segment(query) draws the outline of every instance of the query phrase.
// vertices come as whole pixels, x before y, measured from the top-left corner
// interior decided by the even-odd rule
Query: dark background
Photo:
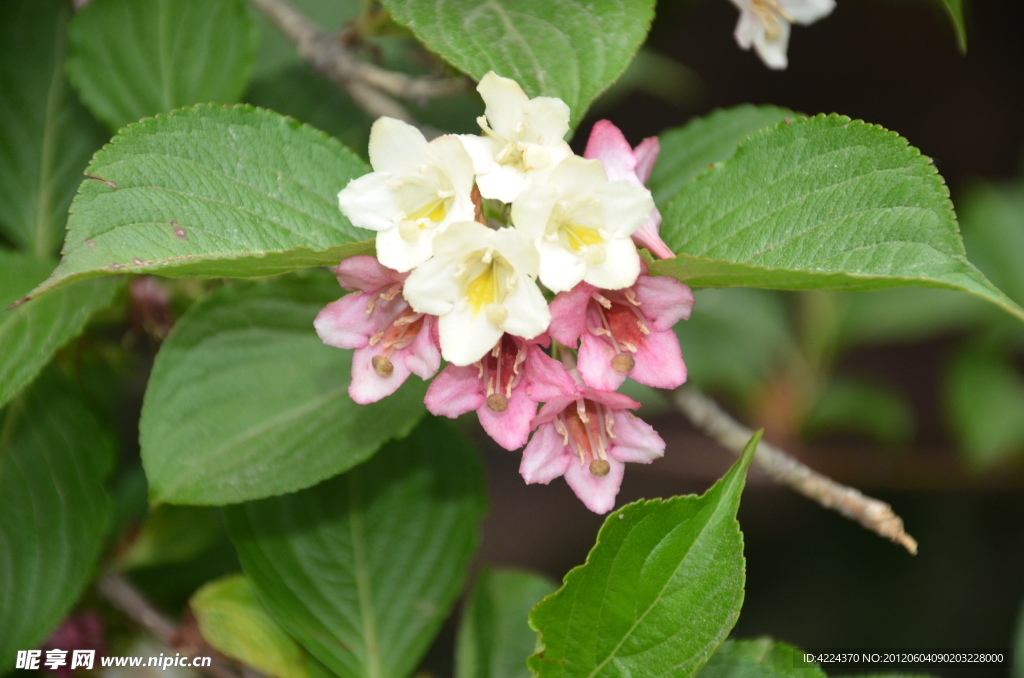
[[[1024,484],[1021,473],[975,474],[961,468],[935,400],[939,357],[946,339],[924,345],[859,352],[844,359],[850,368],[886,372],[913,400],[921,431],[911,451],[873,450],[870,444],[839,440],[833,448],[807,448],[799,454],[814,466],[891,503],[921,547],[916,557],[753,472],[739,512],[747,555],[747,596],[735,637],[769,635],[806,648],[888,649],[893,648],[962,649],[1009,648],[1024,592]],[[685,109],[644,93],[634,93],[599,115],[613,120],[633,143],[709,111],[746,102],[783,105],[809,114],[837,112],[896,130],[934,160],[956,198],[972,181],[1004,179],[1020,175],[1024,145],[1024,3],[1019,0],[970,0],[967,55],[960,55],[949,20],[936,2],[897,0],[839,0],[834,15],[812,26],[793,29],[787,72],[768,71],[753,52],[740,51],[731,37],[738,11],[726,0],[660,2],[649,46],[691,68],[701,80],[697,95]],[[588,512],[560,479],[548,486],[524,486],[517,474],[518,456],[491,446],[487,452],[491,505],[480,562],[536,568],[558,579],[585,559],[603,519]],[[619,504],[639,498],[704,491],[733,459],[674,416],[660,415],[653,423],[669,442],[666,458],[648,467],[629,466]],[[916,668],[941,677],[1011,675],[1006,666]]]

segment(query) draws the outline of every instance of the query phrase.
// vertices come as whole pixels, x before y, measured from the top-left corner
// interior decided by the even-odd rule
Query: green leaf
[[[109,519],[110,501],[103,483],[114,462],[114,441],[66,381],[51,373],[10,404],[0,417],[0,503],[0,581],[0,674],[13,669],[17,651],[37,647],[73,606],[91,577],[103,544],[103,536]]]
[[[742,536],[735,518],[746,473],[761,436],[760,431],[751,439],[741,457],[728,473],[701,497],[690,496],[638,501],[608,515],[585,564],[569,572],[561,589],[538,604],[530,614],[530,625],[540,633],[539,651],[528,659],[530,668],[541,676],[631,676],[638,678],[693,675],[728,634],[738,618],[743,599],[744,571]]]
[[[963,5],[963,0],[941,0],[947,11],[953,23],[959,48],[962,53],[966,53],[967,49],[967,42],[966,29]]]
[[[939,335],[962,331],[991,318],[998,311],[976,297],[949,290],[922,288],[900,288],[896,289],[859,293],[851,293],[843,297],[840,304],[841,312],[837,337],[844,347],[867,344],[877,345],[899,343],[908,344],[927,340]]]
[[[54,256],[63,239],[68,207],[91,155],[108,136],[80,104],[68,84],[63,71],[66,48],[65,28],[71,12],[69,4],[58,0],[5,0],[0,6],[0,119],[3,123],[0,127],[0,232],[18,246],[41,257]]]
[[[666,131],[659,135],[660,153],[649,179],[648,183],[657,204],[663,208],[691,181],[713,164],[726,161],[734,155],[741,141],[760,129],[799,115],[788,109],[774,106],[757,106],[746,104],[732,108],[716,110],[706,116],[695,118],[684,126]]]
[[[458,632],[456,650],[456,678],[531,678],[525,660],[535,649],[538,635],[528,626],[528,614],[537,602],[558,588],[557,584],[544,576],[524,571],[483,569],[479,575],[464,610]]]
[[[373,405],[358,405],[347,395],[352,352],[323,345],[312,327],[317,312],[343,293],[333,278],[298,281],[280,281],[227,288],[195,305],[180,319],[159,352],[148,384],[140,424],[140,443],[153,503],[224,505],[303,489],[363,462],[387,440],[406,435],[423,415],[424,382],[413,377],[395,394]]]
[[[913,409],[901,393],[887,386],[862,379],[836,378],[826,384],[804,422],[805,432],[812,436],[840,432],[864,435],[883,443],[898,444],[909,442],[913,438],[915,423]]]
[[[802,651],[792,646],[775,641],[770,638],[760,638],[755,640],[739,641],[726,641],[717,649],[704,667],[695,674],[696,678],[827,678],[817,665],[804,662]]]
[[[1015,183],[1010,185],[996,186],[981,184],[972,187],[963,200],[959,202],[964,241],[973,261],[990,279],[1018,303],[1024,303],[1024,271],[1020,265],[1024,252],[1024,185]]]
[[[420,40],[450,63],[479,80],[489,71],[516,80],[530,97],[549,96],[561,98],[571,108],[573,128],[579,123],[591,102],[622,74],[646,37],[654,14],[654,0],[621,0],[597,3],[580,0],[443,0],[427,3],[416,0],[382,0],[397,22],[408,26]]]
[[[243,575],[232,575],[206,584],[189,600],[201,634],[212,647],[225,655],[274,678],[313,678],[320,673],[315,666],[316,662],[277,624],[259,601],[251,583]]]
[[[323,133],[272,112],[250,107],[201,105],[127,127],[92,160],[87,172],[103,180],[83,182],[75,202],[63,259],[49,279],[33,291],[33,296],[72,279],[129,272],[149,272],[178,277],[259,277],[314,266],[336,265],[343,257],[372,252],[371,232],[355,228],[343,217],[337,205],[337,193],[348,181],[369,171],[369,167],[352,152]]]
[[[1024,409],[1024,381],[1013,363],[988,344],[980,343],[961,350],[953,359],[945,377],[945,404],[965,458],[976,467],[983,467],[1024,451],[1024,419],[1019,415]]]
[[[33,300],[13,308],[8,307],[44,279],[52,268],[52,263],[21,254],[0,249],[0,345],[3,349],[0,353],[0,408],[9,401],[37,375],[59,349],[81,333],[94,312],[109,305],[113,298],[116,285],[110,280],[86,281],[63,288],[43,298]]]
[[[966,258],[946,188],[931,162],[897,135],[882,128],[835,115],[779,123],[748,138],[732,158],[708,170],[687,185],[666,209],[660,235],[679,257],[653,263],[652,273],[672,275],[695,286],[739,286],[784,289],[868,290],[911,285],[955,289],[979,296],[1024,320],[1024,310],[993,286]]]
[[[142,118],[198,103],[235,103],[245,89],[252,66],[257,36],[255,26],[242,0],[94,0],[76,14],[69,27],[70,55],[67,66],[68,76],[91,111],[113,131]]]
[[[157,507],[148,515],[140,533],[135,537],[127,551],[118,555],[117,562],[122,569],[127,570],[169,563],[177,563],[193,559],[211,547],[221,532],[210,508],[163,505]]]
[[[224,514],[245,571],[262,602],[283,628],[342,678],[404,676],[411,674],[456,600],[478,539],[478,523],[484,510],[483,481],[478,454],[445,423],[428,417],[409,438],[388,445],[368,462],[336,478],[299,493],[225,508]]]
[[[708,289],[695,291],[696,303],[690,319],[675,326],[688,368],[688,380],[703,390],[725,391],[738,400],[749,398],[779,370],[797,349],[781,294],[763,290],[739,289]]]

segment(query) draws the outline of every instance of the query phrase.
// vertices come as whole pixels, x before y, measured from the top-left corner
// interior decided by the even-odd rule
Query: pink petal
[[[528,396],[535,401],[540,402],[548,401],[561,396],[574,395],[576,390],[574,381],[562,363],[548,356],[536,345],[528,345],[527,350],[527,357],[524,364],[524,378],[525,390]]]
[[[578,369],[589,387],[609,391],[614,391],[618,389],[629,375],[617,372],[611,366],[611,360],[617,353],[608,342],[588,332],[583,335],[578,356]]]
[[[540,411],[530,425],[535,428],[540,425],[548,423],[552,421],[568,406],[576,400],[577,395],[566,395],[553,398],[543,405]]]
[[[622,133],[614,124],[607,120],[599,120],[593,127],[583,157],[590,159],[597,159],[601,161],[609,181],[628,180],[634,183],[639,183],[636,174],[637,158],[629,144]]]
[[[680,320],[689,318],[694,304],[694,297],[692,291],[688,286],[669,276],[645,276],[641,275],[634,286],[638,299],[641,303],[640,309],[655,330],[669,330]]]
[[[367,345],[369,337],[381,330],[380,324],[388,319],[377,313],[369,314],[365,313],[372,295],[361,292],[347,295],[336,301],[329,304],[319,313],[313,323],[318,335],[325,344],[341,348],[361,348]]]
[[[659,211],[655,207],[652,211],[648,221],[632,234],[632,238],[637,245],[647,248],[651,253],[662,259],[667,259],[676,258],[675,254],[660,237],[659,230],[662,218]]]
[[[674,389],[686,382],[687,371],[682,355],[677,335],[671,329],[662,331],[654,331],[645,337],[638,351],[634,355],[635,365],[628,376],[640,383],[657,388]]]
[[[425,398],[426,408],[434,415],[455,418],[467,412],[476,410],[484,404],[485,399],[477,367],[472,365],[461,367],[450,364],[430,383]]]
[[[660,146],[658,137],[648,137],[641,142],[634,150],[637,160],[637,165],[635,171],[638,178],[641,182],[646,183],[652,171],[660,152]]]
[[[502,412],[494,412],[485,404],[479,407],[477,411],[480,422],[485,431],[500,445],[506,449],[513,450],[523,446],[527,442],[531,429],[531,422],[537,408],[537,403],[529,398],[522,382],[513,390],[508,402],[508,408]]]
[[[663,456],[666,445],[664,441],[651,426],[639,418],[626,411],[620,411],[613,414],[613,430],[615,437],[609,455],[623,462],[648,463]]]
[[[573,458],[566,450],[562,436],[557,433],[553,424],[544,424],[537,429],[523,453],[522,460],[519,472],[527,484],[541,483],[546,484],[565,473]]]
[[[596,288],[587,283],[580,283],[569,291],[558,294],[553,301],[548,305],[552,318],[549,329],[550,336],[559,342],[574,348],[580,336],[586,332],[586,319],[587,307],[592,295]]]
[[[408,346],[395,352],[396,358],[402,360],[410,371],[426,381],[436,374],[440,366],[441,356],[438,342],[434,335],[433,326],[436,322],[434,316],[425,316],[419,332],[415,340]]]
[[[367,404],[379,401],[383,398],[392,394],[401,386],[411,373],[402,361],[392,361],[393,371],[389,377],[380,377],[372,367],[372,357],[378,353],[374,348],[368,346],[356,350],[353,355],[352,366],[352,377],[348,391],[351,398],[359,404]]]
[[[403,281],[405,276],[380,264],[374,256],[360,255],[343,260],[334,271],[340,285],[344,288],[353,291],[357,290],[372,293],[377,293],[381,290],[392,285]]]
[[[583,398],[605,405],[614,410],[631,409],[639,409],[640,403],[620,393],[610,391],[584,388],[581,393]]]
[[[607,513],[614,508],[615,500],[621,485],[625,466],[621,461],[609,456],[608,461],[610,468],[609,473],[602,477],[595,477],[589,470],[589,466],[585,463],[581,465],[577,458],[573,458],[571,463],[564,473],[565,480],[588,509],[599,514]]]

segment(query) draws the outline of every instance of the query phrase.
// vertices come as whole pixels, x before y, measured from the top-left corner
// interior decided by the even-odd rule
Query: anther
[[[635,361],[633,357],[626,353],[619,353],[612,358],[610,362],[613,370],[621,374],[629,373],[635,366]]]
[[[501,393],[496,392],[488,395],[485,402],[487,406],[491,411],[498,412],[504,412],[508,407],[508,399]]]
[[[373,369],[378,376],[386,378],[392,376],[394,369],[394,367],[390,360],[383,356],[372,356],[371,362]]]
[[[589,470],[592,475],[599,478],[608,475],[611,468],[608,461],[600,459],[595,459],[590,462]]]

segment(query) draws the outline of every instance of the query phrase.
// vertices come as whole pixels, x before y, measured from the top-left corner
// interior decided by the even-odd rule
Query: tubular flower
[[[501,77],[491,71],[482,78],[477,88],[485,103],[485,115],[478,118],[484,136],[460,136],[473,161],[477,175],[477,183],[484,198],[497,199],[510,204],[531,179],[542,177],[562,160],[572,155],[571,147],[563,140],[569,129],[570,110],[561,99],[550,97],[528,98],[518,83],[510,79]]]
[[[752,45],[764,63],[770,68],[780,70],[785,69],[788,64],[787,53],[789,37],[792,23],[808,25],[830,14],[835,7],[835,0],[731,0],[740,10],[740,16],[734,34],[736,41],[742,49],[749,50]]]
[[[400,272],[408,271],[430,258],[432,240],[452,223],[474,219],[474,207],[471,195],[474,179],[472,162],[460,141],[455,136],[443,136],[427,142],[419,130],[399,120],[383,117],[374,122],[370,135],[369,154],[373,172],[353,180],[338,194],[340,208],[354,225],[379,232],[376,239],[377,256],[382,264]]]
[[[313,325],[324,343],[341,348],[355,349],[352,362],[352,378],[348,391],[354,402],[364,404],[375,402],[395,392],[412,372],[425,380],[431,378],[441,366],[434,318],[414,311],[402,295],[403,280],[406,276],[383,266],[371,256],[356,256],[343,261],[335,271],[341,287],[355,292],[327,305],[318,315]]]
[[[537,337],[547,329],[550,319],[547,304],[535,281],[538,265],[538,256],[528,239],[519,230],[508,228],[493,230],[477,222],[463,222],[452,225],[434,241],[434,256],[411,273],[406,281],[404,293],[415,312],[438,315],[441,351],[445,359],[458,366],[470,365],[482,359],[495,345],[505,332],[526,339]]]
[[[625,462],[648,463],[664,455],[665,443],[652,427],[627,411],[640,405],[626,396],[609,391],[578,387],[575,394],[552,399],[544,405],[532,423],[537,429],[523,453],[520,472],[526,483],[547,483],[561,475],[589,510],[602,514],[612,509],[623,478]]]
[[[640,260],[631,236],[647,219],[655,205],[648,190],[627,181],[609,181],[600,161],[573,156],[562,161],[543,184],[533,184],[521,193],[510,209],[513,223],[535,241],[540,258],[540,281],[553,292],[567,291],[582,281],[607,289],[621,289],[634,283],[640,271]]]
[[[560,362],[549,357],[542,351],[537,341],[528,341],[505,334],[481,360],[470,366],[449,365],[431,382],[424,403],[432,414],[454,418],[475,409],[485,431],[502,447],[513,450],[523,446],[528,439],[538,402],[574,392],[574,381]]]
[[[635,149],[631,149],[623,134],[614,124],[607,120],[599,120],[593,127],[583,157],[600,160],[610,181],[627,181],[642,188],[650,175],[660,151],[658,137],[651,137],[643,140]],[[632,238],[637,245],[644,247],[661,259],[675,258],[675,254],[667,246],[660,237],[659,230],[662,218],[658,209],[653,207],[646,222],[632,234]]]
[[[646,269],[631,287],[617,291],[600,290],[583,282],[570,291],[560,294],[551,304],[552,321],[549,334],[558,342],[574,347],[581,340],[578,359],[578,368],[585,382],[591,387],[614,391],[629,377],[648,386],[669,389],[676,388],[685,382],[687,373],[678,339],[672,328],[679,320],[688,318],[695,301],[690,287],[670,277],[646,275]]]

